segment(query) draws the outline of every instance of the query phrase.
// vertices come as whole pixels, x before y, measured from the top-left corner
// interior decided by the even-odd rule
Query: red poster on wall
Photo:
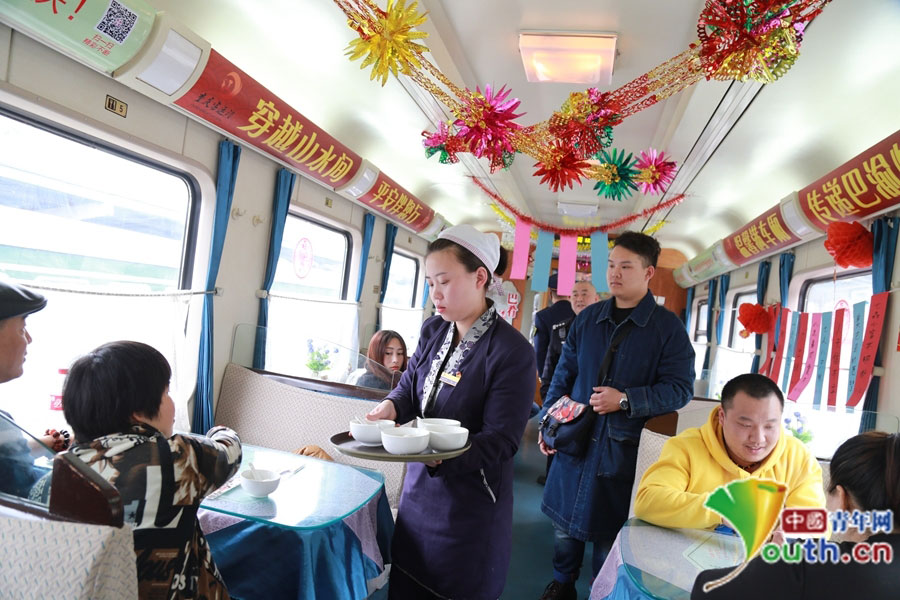
[[[882,333],[889,292],[883,292],[872,297],[865,334],[861,351],[855,384],[847,402],[847,407],[855,407],[863,397],[872,379],[874,362]]]
[[[806,217],[823,232],[830,223],[838,221],[856,221],[868,215],[883,211],[900,203],[900,130],[803,189],[799,193],[799,204]]]
[[[737,265],[741,265],[751,262],[761,256],[766,255],[799,242],[800,238],[791,231],[781,213],[781,205],[776,205],[723,239],[723,247],[729,259]]]
[[[380,173],[372,188],[357,200],[384,215],[401,222],[414,231],[420,232],[434,219],[434,211],[400,186],[384,173]]]
[[[175,104],[249,144],[277,158],[291,167],[330,187],[338,187],[350,181],[362,165],[360,157],[276,96],[213,49],[201,76],[188,93],[176,100]]]

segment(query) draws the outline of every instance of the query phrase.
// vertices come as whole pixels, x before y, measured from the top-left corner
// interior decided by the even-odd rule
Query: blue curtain
[[[722,333],[724,325],[724,319],[726,311],[726,299],[730,283],[730,274],[724,274],[719,276],[718,282],[719,312],[718,318],[716,324],[716,341],[720,346],[722,342]]]
[[[356,302],[359,303],[361,299],[367,267],[368,256],[371,244],[375,218],[372,214],[366,213],[364,220],[363,235],[357,291],[356,292]]]
[[[428,283],[426,280],[424,287],[421,305],[421,309],[425,309],[427,304],[430,290]]]
[[[241,152],[241,148],[236,144],[228,140],[222,140],[219,145],[216,192],[216,203],[206,286],[206,292],[214,291],[224,245],[234,192]],[[201,327],[197,383],[192,420],[192,432],[202,434],[206,433],[214,424],[213,405],[213,378],[212,374],[213,360],[213,295],[208,293],[204,297]]]
[[[765,307],[766,296],[771,266],[770,261],[761,261],[758,266],[757,284],[756,285],[757,303]],[[751,367],[751,373],[758,373],[761,359],[760,354],[754,354]],[[755,347],[758,352],[762,349],[762,335],[756,333],[755,338]]]
[[[292,193],[296,180],[296,175],[283,168],[278,171],[273,205],[272,222],[265,275],[261,288],[267,292],[271,289],[274,280],[277,264],[281,249],[285,224]],[[253,367],[257,369],[265,369],[266,342],[268,319],[268,297],[261,297],[259,301],[259,306],[253,363]]]
[[[695,287],[691,287],[687,289],[684,323],[689,335],[690,335],[690,327],[692,312],[692,307],[695,295]]]
[[[889,291],[893,275],[894,261],[898,236],[898,228],[900,228],[900,217],[885,217],[875,221],[872,226],[872,230],[874,238],[873,249],[873,265],[872,272],[873,294]],[[862,408],[867,411],[876,411],[878,407],[880,377],[874,376],[869,386]],[[875,420],[874,415],[863,415],[860,427],[861,433],[875,428]],[[875,366],[882,366],[880,349],[876,352]]]
[[[780,255],[779,268],[780,296],[780,300],[782,307],[787,307],[789,287],[792,276],[795,257],[793,253],[784,253]],[[781,312],[779,311],[776,319],[775,336],[775,343],[774,347],[777,348],[780,343],[779,336],[781,321]]]
[[[379,299],[380,303],[384,301],[388,285],[390,269],[391,265],[395,239],[398,230],[397,226],[391,223],[386,223],[384,253],[384,263],[381,281],[381,287]]]
[[[707,345],[702,369],[705,370],[709,369],[711,347],[710,343],[712,339],[709,334],[714,322],[714,309],[716,294],[716,289],[717,279],[711,279],[708,283],[709,287],[708,291],[707,316]],[[700,379],[703,379],[702,373]]]

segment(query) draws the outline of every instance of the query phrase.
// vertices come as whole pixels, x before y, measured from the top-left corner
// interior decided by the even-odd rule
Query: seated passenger
[[[197,510],[203,498],[230,478],[238,469],[241,458],[241,443],[234,431],[220,426],[214,427],[204,436],[173,433],[175,406],[168,392],[171,370],[164,356],[148,345],[136,342],[121,341],[105,344],[75,361],[69,371],[63,391],[63,406],[66,419],[73,428],[76,442],[71,451],[119,490],[122,497],[126,521],[133,526],[140,598],[191,598],[228,599],[228,594],[197,521]]]
[[[406,344],[398,332],[390,330],[382,330],[375,333],[370,341],[367,352],[366,371],[356,381],[354,385],[376,389],[391,390],[399,381],[400,375],[406,368],[408,358]]]
[[[836,451],[830,465],[830,480],[827,501],[828,511],[892,511],[893,529],[885,533],[883,529],[877,533],[861,532],[851,527],[842,535],[835,534],[832,539],[840,545],[828,543],[815,546],[832,546],[831,554],[814,562],[805,559],[798,562],[777,561],[770,564],[757,557],[734,579],[707,593],[702,590],[704,584],[724,577],[731,569],[706,570],[697,577],[691,596],[692,600],[735,600],[763,598],[774,600],[809,600],[827,598],[861,598],[877,600],[898,598],[897,583],[900,579],[900,528],[895,524],[900,511],[900,435],[869,431],[847,440]],[[843,562],[845,557],[870,556],[872,560],[864,564],[855,560]],[[857,544],[863,546],[853,551]]]
[[[785,507],[825,507],[821,468],[815,458],[801,441],[790,435],[783,435],[782,414],[784,401],[782,393],[773,381],[759,374],[744,374],[731,379],[722,390],[722,405],[713,409],[706,424],[699,428],[688,429],[665,443],[658,461],[649,467],[642,477],[636,496],[634,510],[637,517],[660,526],[682,528],[712,528],[722,523],[720,516],[703,505],[708,495],[718,487],[734,480],[752,477],[775,480],[788,486]]]

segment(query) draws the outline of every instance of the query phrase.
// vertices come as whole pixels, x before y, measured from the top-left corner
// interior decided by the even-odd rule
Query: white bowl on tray
[[[255,475],[249,468],[241,472],[241,485],[245,492],[253,497],[262,498],[266,497],[277,489],[280,481],[280,474],[273,471],[262,469],[255,469]]]
[[[444,425],[431,425],[428,427],[429,435],[429,444],[432,449],[442,452],[456,450],[464,447],[468,439],[469,431],[465,428],[460,426]]]
[[[382,444],[381,433],[383,429],[393,428],[395,424],[393,420],[384,420],[371,421],[350,420],[350,435],[357,441],[364,445],[377,446]]]
[[[428,449],[430,432],[424,429],[408,427],[397,427],[381,430],[382,445],[387,452],[393,454],[419,454]]]
[[[417,427],[429,430],[433,426],[455,426],[459,427],[461,423],[459,420],[443,418],[425,418],[417,417]]]

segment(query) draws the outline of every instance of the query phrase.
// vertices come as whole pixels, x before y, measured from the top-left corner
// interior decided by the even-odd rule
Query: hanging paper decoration
[[[642,151],[635,165],[638,173],[634,178],[644,195],[661,195],[674,178],[676,167],[675,161],[668,160],[664,152],[651,148],[646,151]]]
[[[768,310],[759,304],[742,303],[739,307],[738,321],[744,326],[744,330],[740,331],[739,334],[742,338],[747,338],[751,334],[764,334],[770,331],[771,323],[771,316]]]
[[[514,248],[512,262],[511,279],[525,279],[526,275],[530,250],[530,223],[518,218],[516,222]]]
[[[370,80],[380,79],[382,87],[386,83],[389,73],[397,77],[399,73],[411,75],[414,70],[422,67],[422,54],[428,51],[427,47],[414,41],[427,37],[427,33],[412,30],[426,22],[425,14],[417,14],[417,2],[413,2],[407,9],[404,5],[405,0],[388,0],[387,8],[384,12],[376,6],[370,15],[346,8],[350,4],[341,0],[336,0],[348,17],[348,24],[357,31],[360,37],[350,42],[347,52],[351,62],[367,55],[359,68],[363,69],[373,64]]]
[[[614,148],[611,154],[604,150],[599,155],[600,165],[591,169],[590,178],[598,180],[593,189],[598,191],[598,195],[602,195],[617,201],[621,201],[626,197],[631,196],[633,190],[638,188],[633,178],[639,173],[634,167],[636,162],[630,152],[626,157],[624,149],[620,152]]]
[[[466,146],[463,140],[456,136],[451,134],[449,126],[446,122],[441,122],[438,131],[431,134],[423,131],[423,135],[426,139],[422,142],[426,149],[426,156],[430,158],[436,153],[440,152],[439,161],[443,164],[456,164],[459,160],[457,153],[466,151]]]
[[[835,259],[836,264],[842,267],[870,267],[873,262],[873,234],[858,222],[834,222],[828,226],[826,238],[824,245],[829,254]]]
[[[406,8],[401,0],[389,0],[387,10],[381,10],[373,0],[333,0],[346,14],[350,25],[361,39],[352,41],[348,53],[353,60],[366,56],[362,66],[374,65],[371,77],[385,82],[388,73],[406,75],[450,110],[460,131],[453,135],[464,139],[467,152],[489,158],[492,170],[511,164],[515,151],[531,156],[539,166],[536,175],[556,190],[579,183],[586,173],[575,165],[610,145],[613,128],[628,117],[704,79],[752,79],[766,83],[776,80],[795,62],[805,27],[830,0],[707,0],[697,22],[699,42],[616,90],[602,93],[594,87],[571,95],[547,120],[525,127],[512,123],[518,100],[505,100],[510,92],[502,87],[498,94],[460,89],[423,55],[427,48],[415,41],[426,36],[411,29],[423,23],[426,17],[416,14],[416,2]],[[445,146],[441,158],[452,163],[453,151]],[[608,168],[605,175],[612,183],[613,176]]]

